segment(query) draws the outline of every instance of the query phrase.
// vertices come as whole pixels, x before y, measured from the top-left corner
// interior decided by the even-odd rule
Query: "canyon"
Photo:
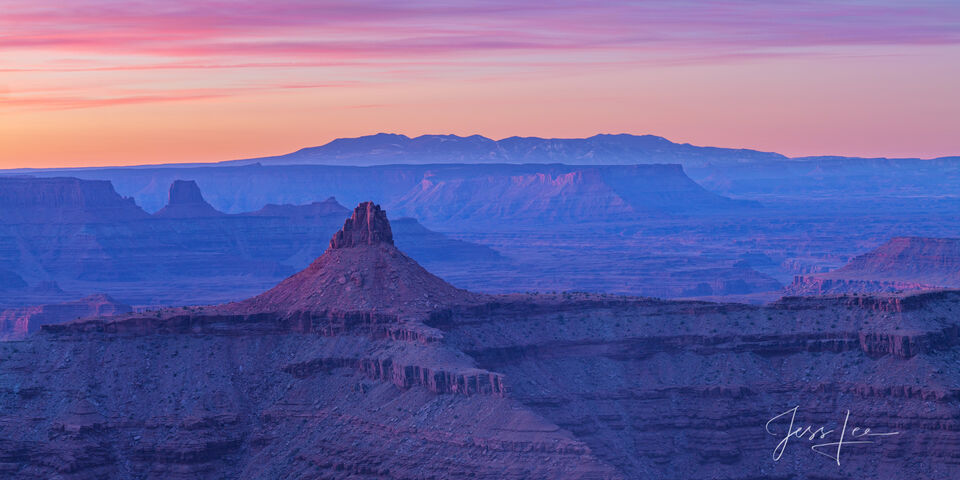
[[[0,473],[10,478],[212,478],[435,478],[732,479],[955,478],[960,470],[959,291],[957,160],[792,158],[761,152],[680,146],[656,137],[602,136],[581,141],[430,136],[407,139],[388,136],[345,140],[289,156],[206,165],[4,171],[0,182]],[[801,425],[839,430],[847,412],[853,426],[891,433],[872,444],[844,444],[841,463],[812,450],[807,439],[792,438],[777,461],[772,458],[788,424],[768,421],[794,409]]]
[[[447,165],[411,173],[392,169],[276,170],[282,176],[274,178],[258,169],[219,167],[215,182],[200,169],[163,171],[171,177],[164,205],[151,214],[112,189],[109,182],[62,177],[0,177],[0,185],[28,185],[43,198],[57,198],[58,189],[72,189],[55,207],[76,213],[69,215],[49,214],[41,201],[28,197],[8,201],[0,210],[21,212],[0,223],[0,278],[0,305],[9,307],[60,302],[102,292],[130,304],[151,306],[215,303],[245,298],[304,267],[325,248],[321,239],[336,231],[340,217],[348,211],[329,193],[353,195],[372,184],[397,190],[390,206],[405,215],[394,222],[398,244],[419,262],[457,286],[485,291],[586,289],[623,293],[663,295],[747,293],[776,290],[782,284],[748,265],[733,266],[737,258],[690,258],[670,267],[664,287],[653,291],[641,277],[624,284],[618,277],[593,274],[607,265],[593,263],[605,252],[621,258],[614,267],[661,277],[661,265],[644,258],[622,263],[623,238],[615,229],[630,229],[642,219],[672,219],[680,212],[702,212],[695,215],[737,215],[760,208],[754,203],[714,195],[690,180],[678,166],[624,166],[611,169],[558,166],[513,166],[509,168]],[[246,211],[227,213],[214,204],[226,193],[216,187],[221,180],[239,188],[253,183],[266,190],[241,194],[263,200]],[[551,258],[570,241],[593,243],[597,256],[570,256],[559,262]],[[178,178],[197,173],[220,194],[210,198],[199,181]],[[30,289],[55,281],[56,295],[32,295]],[[509,234],[507,245],[493,247],[491,235]],[[564,237],[540,242],[529,234]],[[559,278],[570,278],[576,285],[552,283]],[[280,187],[276,179],[300,178]],[[536,246],[544,250],[538,253],[523,250]],[[307,190],[296,194],[300,180]],[[430,224],[448,230],[438,233]],[[595,240],[575,238],[582,233]],[[405,187],[389,187],[402,180]],[[273,194],[295,192],[295,197]],[[286,203],[291,197],[303,203]]]
[[[233,300],[250,295],[301,269],[326,248],[323,239],[334,233],[349,210],[332,198],[303,205],[264,205],[260,209],[240,214],[224,214],[207,203],[196,182],[179,180],[171,183],[168,205],[151,215],[114,191],[109,182],[59,178],[0,178],[0,191],[4,192],[0,225],[0,307],[19,307],[75,300],[90,294],[105,293],[132,305],[211,303]],[[495,250],[431,231],[412,218],[401,218],[394,223],[399,243],[424,264],[456,269],[466,262],[484,261],[494,265],[504,260]]]
[[[960,203],[954,194],[960,186],[956,159],[856,159],[836,157],[794,158],[745,150],[679,146],[660,138],[610,135],[586,139],[513,139],[499,142],[475,137],[378,135],[336,141],[310,153],[217,164],[5,171],[0,181],[7,196],[0,199],[0,264],[0,307],[54,304],[102,292],[139,307],[220,303],[249,297],[308,265],[322,250],[347,210],[341,205],[372,199],[395,214],[396,243],[433,273],[458,287],[489,293],[581,291],[659,297],[766,303],[785,295],[839,291],[831,286],[798,287],[797,278],[809,279],[833,271],[894,237],[950,238],[960,229]],[[892,291],[938,285],[912,281],[905,284],[863,284],[849,292]],[[479,161],[475,164],[451,164],[452,160]],[[18,194],[28,188],[42,195]],[[67,184],[75,193],[63,196]]]
[[[0,343],[0,472],[15,478],[280,478],[678,478],[751,479],[904,478],[953,479],[960,468],[960,385],[956,372],[960,340],[960,291],[781,298],[764,306],[636,297],[582,292],[490,294],[462,290],[429,273],[394,243],[399,235],[378,204],[361,203],[330,239],[324,252],[304,269],[258,296],[219,305],[177,307],[93,317],[47,326],[24,340]],[[847,409],[856,425],[898,434],[869,445],[847,445],[839,465],[796,441],[777,462],[771,457],[781,437],[765,430],[768,420],[798,405],[803,423],[838,428]]]

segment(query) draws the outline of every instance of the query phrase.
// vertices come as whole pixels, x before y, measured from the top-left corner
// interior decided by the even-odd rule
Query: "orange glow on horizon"
[[[281,154],[336,139],[385,132],[417,135],[430,133],[479,134],[495,139],[510,136],[584,137],[600,133],[657,134],[679,143],[776,151],[790,156],[823,155],[930,157],[960,155],[960,98],[953,83],[960,77],[960,37],[944,27],[960,17],[960,8],[901,11],[884,3],[842,7],[873,19],[872,25],[836,25],[837,19],[804,9],[804,5],[757,8],[732,0],[722,9],[684,10],[665,2],[601,5],[575,1],[554,12],[507,4],[494,8],[468,2],[447,8],[364,0],[366,9],[334,2],[290,3],[300,9],[295,16],[244,1],[245,11],[224,17],[216,2],[192,2],[181,9],[161,9],[111,18],[89,16],[103,0],[79,0],[72,10],[25,0],[11,0],[11,13],[0,20],[8,40],[0,48],[0,168],[96,166],[218,161]],[[650,39],[636,40],[637,19],[642,19]]]

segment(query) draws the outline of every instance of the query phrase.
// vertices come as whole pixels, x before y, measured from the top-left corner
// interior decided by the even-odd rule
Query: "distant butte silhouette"
[[[191,180],[175,180],[170,187],[168,204],[163,208],[155,213],[154,215],[158,217],[179,218],[224,216],[224,213],[217,210],[204,199],[199,187],[195,181]]]

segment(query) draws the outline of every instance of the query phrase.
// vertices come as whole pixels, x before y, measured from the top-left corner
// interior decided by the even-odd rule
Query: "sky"
[[[825,155],[930,157],[960,154],[960,2],[953,0],[760,1],[752,0],[549,1],[243,0],[0,0],[0,168],[113,165],[218,161],[286,153],[339,138],[379,133],[484,135],[496,139],[510,136],[583,137],[599,133],[652,134],[699,145],[752,148],[794,156]]]

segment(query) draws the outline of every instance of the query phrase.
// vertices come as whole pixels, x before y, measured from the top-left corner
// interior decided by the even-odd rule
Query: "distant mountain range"
[[[498,141],[478,135],[463,137],[455,135],[424,135],[412,138],[404,135],[381,133],[376,135],[336,139],[322,146],[305,148],[286,155],[222,162],[238,164],[260,163],[264,165],[298,164],[357,165],[459,163],[561,163],[583,165],[611,165],[661,163],[678,163],[686,165],[705,165],[713,162],[742,163],[787,159],[784,155],[753,150],[706,147],[675,143],[655,135],[601,134],[587,138],[567,139],[528,137],[510,137]]]
[[[778,153],[746,149],[707,147],[675,142],[655,135],[604,134],[572,139],[513,137],[495,140],[478,135],[463,137],[455,135],[424,135],[410,138],[404,135],[382,133],[354,138],[340,138],[321,146],[306,148],[284,155],[220,162],[222,166],[249,165],[275,166],[290,165],[367,166],[401,164],[559,164],[591,166],[605,165],[680,164],[692,179],[713,192],[737,197],[757,199],[774,195],[798,198],[822,198],[853,195],[916,197],[921,196],[952,196],[960,186],[960,156],[931,159],[909,158],[874,158],[831,156],[788,157]]]
[[[583,167],[658,164],[679,164],[690,178],[712,192],[743,199],[764,200],[772,196],[800,199],[820,198],[840,199],[852,196],[916,198],[954,198],[960,189],[960,156],[931,159],[909,158],[871,158],[832,156],[790,157],[777,153],[745,149],[706,147],[677,143],[655,135],[603,134],[577,139],[555,139],[531,137],[511,137],[496,141],[482,136],[424,135],[412,138],[404,135],[382,133],[374,135],[337,139],[321,146],[305,148],[289,154],[202,164],[171,163],[139,166],[0,170],[0,175],[66,176],[110,180],[121,194],[135,197],[138,203],[149,211],[160,208],[166,200],[166,187],[177,178],[192,178],[205,185],[207,176],[222,176],[209,170],[241,167],[288,168],[302,166],[353,167],[386,166],[431,168],[439,164],[484,167],[493,172],[508,172],[511,164],[560,164]],[[254,205],[242,205],[247,199],[218,199],[219,192],[204,188],[215,208],[233,213],[263,206],[260,200],[300,203],[316,199],[315,194],[305,198],[248,198]],[[388,197],[368,196],[382,188],[375,182],[363,182],[363,196],[328,192],[351,204],[371,199],[389,204]],[[131,178],[155,176],[158,182],[146,186]],[[244,170],[252,177],[259,178],[265,171]],[[295,183],[302,178],[296,173],[291,180]]]
[[[392,164],[469,163],[560,163],[582,165],[608,165],[666,163],[678,163],[688,167],[702,167],[710,165],[776,162],[791,159],[783,154],[755,150],[697,146],[686,143],[676,143],[656,135],[600,134],[585,138],[562,139],[558,138],[522,137],[517,136],[496,140],[478,135],[463,137],[455,135],[425,135],[413,137],[398,134],[380,133],[375,135],[337,139],[321,146],[305,148],[285,155],[221,162],[228,164],[243,164],[260,163],[264,165],[300,164],[347,165],[362,166]],[[822,160],[859,159],[855,157],[823,156],[794,158],[801,161]]]

